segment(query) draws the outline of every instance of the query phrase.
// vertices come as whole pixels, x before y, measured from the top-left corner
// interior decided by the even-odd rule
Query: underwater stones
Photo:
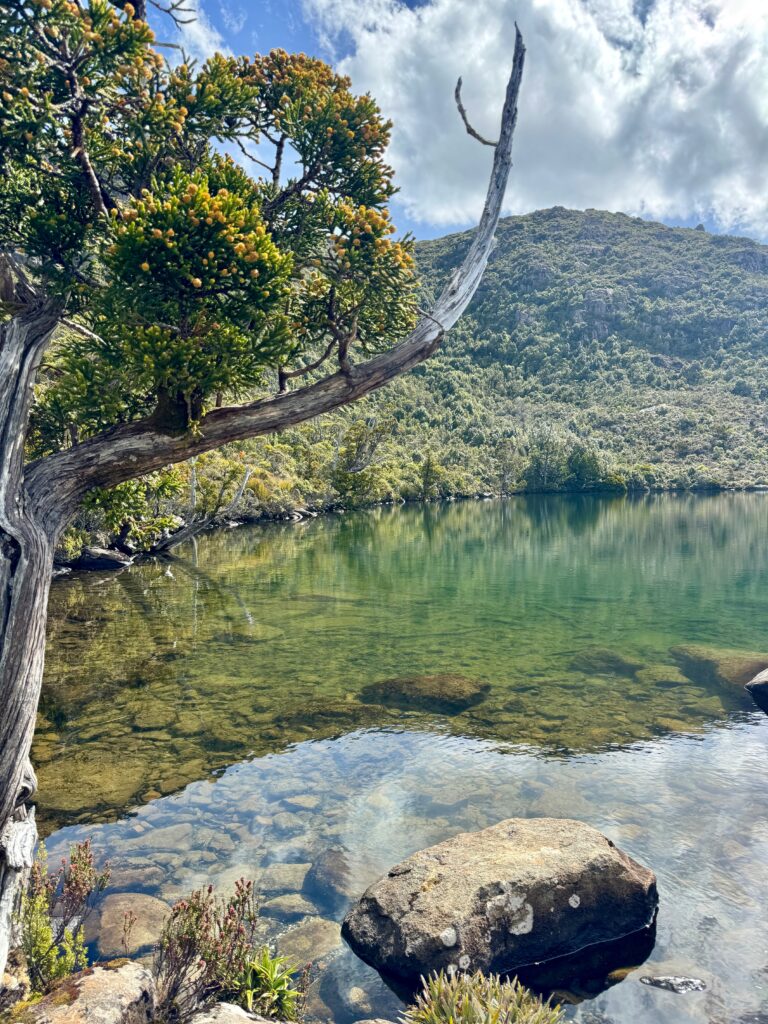
[[[455,714],[481,703],[491,690],[488,683],[456,674],[443,673],[434,675],[409,675],[382,680],[366,686],[360,693],[360,698],[364,703],[381,705],[403,709],[412,709]]]
[[[280,955],[286,956],[296,964],[303,965],[310,962],[315,963],[322,960],[341,946],[341,932],[339,923],[320,917],[309,916],[303,919],[282,934],[277,943]]]
[[[314,915],[317,911],[317,907],[304,896],[299,893],[287,893],[274,897],[261,905],[261,912],[264,916],[276,918],[285,921],[299,920],[304,917]]]
[[[140,893],[111,893],[101,902],[92,916],[85,923],[85,939],[88,944],[97,943],[100,959],[128,955],[134,955],[151,947],[157,942],[169,909],[168,905],[160,899]],[[124,941],[125,916],[130,914],[135,915],[136,920],[130,932],[127,950]]]
[[[341,847],[328,847],[316,858],[307,874],[304,887],[306,892],[320,903],[338,911],[347,906],[355,894],[353,888],[350,868],[346,851]]]
[[[305,880],[312,863],[273,863],[266,867],[261,878],[260,889],[266,895],[288,892],[299,892],[304,888]]]
[[[723,649],[701,645],[681,645],[671,648],[670,652],[683,671],[691,680],[706,685],[724,685],[739,688],[745,686],[759,674],[768,668],[768,654],[731,649]]]
[[[161,884],[164,879],[164,871],[160,866],[144,859],[135,858],[122,860],[112,864],[109,885],[110,890],[116,890],[120,889],[131,890],[138,888],[155,887]]]
[[[768,714],[768,668],[753,678],[750,682],[746,684],[746,688],[759,708]]]
[[[113,747],[102,747],[95,744],[65,757],[58,758],[41,766],[38,775],[38,792],[45,811],[79,812],[101,807],[123,807],[143,791],[151,774],[150,755],[140,756],[124,750],[118,765]]]
[[[167,704],[149,702],[146,706],[140,709],[134,716],[134,727],[141,731],[165,729],[176,721],[176,708]]]
[[[246,631],[236,632],[218,632],[212,636],[212,642],[230,645],[246,645],[265,642],[283,637],[285,633],[282,629],[265,623],[251,623]]]
[[[578,653],[571,661],[571,669],[590,675],[617,675],[632,676],[644,666],[640,663],[627,659],[621,654],[608,648],[596,647],[590,647]]]
[[[116,1024],[147,1024],[154,1019],[155,1003],[155,985],[150,971],[144,965],[126,960],[117,960],[110,963],[97,965],[65,979],[40,1001],[26,1007],[16,1019],[27,1024]]]
[[[294,710],[284,712],[275,716],[274,725],[280,732],[281,739],[286,743],[289,739],[282,730],[295,730],[300,733],[320,732],[334,734],[338,732],[379,725],[384,711],[380,708],[367,706],[356,702],[338,700],[336,701],[307,701]]]
[[[433,970],[450,969],[512,972],[532,962],[548,961],[646,929],[654,922],[658,901],[654,874],[621,851],[597,830],[580,822],[563,819],[510,819],[478,832],[465,833],[412,855],[367,889],[345,918],[341,932],[356,954],[383,973],[413,983]]]
[[[195,829],[191,822],[180,822],[170,825],[155,827],[123,841],[122,847],[127,850],[149,848],[157,850],[177,851],[186,847],[192,839]]]
[[[288,809],[296,811],[314,811],[321,805],[321,797],[313,794],[299,794],[286,798],[283,802]]]
[[[666,689],[689,686],[691,681],[674,665],[658,664],[653,664],[639,670],[636,674],[636,681],[644,687]],[[648,694],[642,694],[640,698],[645,699]]]

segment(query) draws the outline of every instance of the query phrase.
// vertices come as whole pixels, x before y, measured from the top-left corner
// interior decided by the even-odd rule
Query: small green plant
[[[303,985],[295,982],[295,967],[284,957],[271,955],[269,948],[263,947],[258,956],[248,962],[240,980],[239,992],[241,1004],[249,1012],[254,1012],[264,1017],[286,1021],[298,1021],[303,1001]]]
[[[515,979],[510,981],[502,980],[499,975],[485,975],[478,971],[474,974],[455,973],[447,974],[442,971],[423,981],[423,990],[417,996],[414,1004],[405,1011],[403,1024],[560,1024],[564,1017],[559,1006],[552,1006],[529,991]]]
[[[87,966],[83,935],[83,925],[97,897],[106,887],[110,874],[108,866],[100,874],[95,868],[90,839],[71,847],[69,862],[63,858],[58,872],[48,873],[46,849],[41,842],[26,892],[22,896],[20,912],[21,942],[33,989],[37,993],[46,993],[56,981]]]

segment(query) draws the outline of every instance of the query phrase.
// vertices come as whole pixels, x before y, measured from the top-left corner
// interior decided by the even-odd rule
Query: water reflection
[[[41,813],[48,826],[118,814],[133,802],[154,799],[247,755],[264,755],[306,738],[335,736],[359,727],[431,728],[561,754],[621,745],[676,731],[696,732],[752,707],[739,688],[723,688],[676,677],[670,646],[695,641],[761,650],[768,603],[766,587],[768,500],[757,494],[704,498],[668,497],[637,502],[580,498],[532,499],[386,510],[314,521],[299,526],[243,529],[208,536],[173,562],[140,565],[117,576],[88,575],[60,581],[53,587],[48,664],[35,749],[41,780]],[[364,704],[357,697],[374,682],[404,675],[458,673],[491,688],[486,699],[456,716]],[[589,664],[583,653],[605,647],[644,670],[634,674]]]

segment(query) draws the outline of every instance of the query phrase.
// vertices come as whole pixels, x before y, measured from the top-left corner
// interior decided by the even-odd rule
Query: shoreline
[[[513,498],[574,497],[595,497],[636,499],[659,495],[679,495],[706,496],[729,493],[768,493],[768,484],[747,484],[739,486],[714,485],[691,487],[620,488],[607,486],[570,490],[559,489],[545,490],[515,490],[507,492],[479,492],[472,494],[452,494],[434,498],[385,500],[349,506],[338,502],[295,507],[240,517],[215,519],[200,523],[199,529],[190,529],[194,525],[184,522],[176,533],[149,550],[129,552],[115,543],[104,547],[97,544],[85,545],[77,559],[54,559],[53,580],[68,575],[72,572],[119,571],[135,563],[152,559],[172,558],[172,549],[197,536],[219,530],[230,530],[238,527],[305,522],[312,519],[389,507],[422,506],[458,502],[500,500]],[[173,544],[173,537],[178,535],[180,540]]]

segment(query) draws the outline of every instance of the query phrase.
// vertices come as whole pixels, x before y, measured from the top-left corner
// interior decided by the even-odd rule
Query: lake
[[[356,892],[416,848],[514,816],[571,816],[594,825],[659,876],[660,906],[656,943],[648,962],[611,988],[568,1007],[567,1017],[589,1024],[763,1024],[768,1021],[768,719],[739,687],[682,675],[673,648],[688,643],[757,652],[768,650],[768,494],[647,496],[642,498],[530,497],[392,508],[212,533],[179,550],[172,560],[141,563],[119,574],[77,574],[55,581],[52,590],[47,670],[33,755],[40,779],[38,815],[53,861],[85,835],[113,864],[115,888],[171,901],[210,881],[225,891],[239,874],[253,877],[264,894],[263,934],[289,953],[318,961],[308,1009],[315,1018],[347,1024],[364,1017],[395,1017],[401,1005],[373,971],[336,943],[343,907],[305,882],[306,869],[328,848],[343,851]],[[381,705],[367,690],[382,679],[457,673],[487,686],[484,698],[470,707]],[[647,986],[641,976],[671,974],[701,978],[707,990],[682,995]]]

